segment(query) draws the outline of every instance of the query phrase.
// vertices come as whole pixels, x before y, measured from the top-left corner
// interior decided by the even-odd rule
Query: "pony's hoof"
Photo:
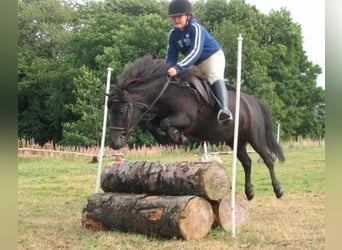
[[[169,134],[170,137],[173,142],[177,144],[181,144],[182,140],[181,139],[181,135],[180,131],[176,129],[172,129],[170,133]]]
[[[275,193],[277,198],[278,198],[278,199],[282,197],[284,192],[282,191],[284,190],[281,190]]]
[[[254,197],[254,192],[250,192],[252,193],[246,193],[247,200],[251,201]]]

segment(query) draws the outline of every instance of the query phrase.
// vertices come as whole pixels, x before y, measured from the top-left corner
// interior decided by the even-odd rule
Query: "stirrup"
[[[227,109],[220,109],[217,115],[217,120],[219,124],[223,124],[229,121],[232,121],[233,119],[231,112]],[[221,115],[226,116],[228,117],[222,119],[222,117],[220,120],[220,117]]]

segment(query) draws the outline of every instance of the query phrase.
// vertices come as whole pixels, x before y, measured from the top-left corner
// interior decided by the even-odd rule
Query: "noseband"
[[[118,102],[127,103],[128,105],[128,109],[126,115],[126,121],[123,127],[109,126],[110,131],[111,130],[122,131],[124,132],[123,138],[128,137],[133,131],[137,125],[146,113],[148,113],[163,94],[167,88],[171,80],[170,79],[168,75],[167,76],[166,74],[167,80],[162,89],[158,95],[153,101],[150,105],[145,104],[140,102],[134,102],[129,98],[125,98],[125,100],[119,99],[115,99],[111,101],[114,102]],[[133,107],[133,106],[141,106],[144,111],[132,125]]]

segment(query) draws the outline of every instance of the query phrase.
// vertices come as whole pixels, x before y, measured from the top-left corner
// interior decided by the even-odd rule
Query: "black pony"
[[[182,143],[182,135],[194,139],[211,143],[224,142],[232,148],[234,139],[234,122],[230,122],[225,125],[219,125],[216,118],[217,112],[216,102],[207,94],[206,85],[202,83],[196,74],[189,74],[170,79],[166,74],[168,66],[165,62],[159,59],[154,59],[150,56],[145,56],[138,59],[122,73],[117,84],[109,95],[108,107],[111,120],[110,128],[111,148],[118,149],[125,145],[128,138],[146,113],[154,114],[155,118],[148,124],[148,130],[158,139],[163,140],[157,132],[161,128],[174,143]],[[248,142],[260,156],[268,168],[271,177],[273,189],[277,198],[281,197],[283,193],[281,186],[275,175],[274,166],[275,157],[283,163],[285,159],[281,148],[278,144],[272,131],[271,112],[265,104],[254,96],[241,92],[237,156],[244,169],[245,177],[245,193],[249,201],[254,197],[253,186],[251,182],[251,160],[247,153],[246,146]],[[229,94],[229,105],[230,109],[235,117],[235,106],[236,92],[231,90]]]

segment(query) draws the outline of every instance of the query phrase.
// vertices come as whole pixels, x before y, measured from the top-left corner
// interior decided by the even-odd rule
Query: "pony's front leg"
[[[179,113],[172,115],[165,118],[160,122],[160,128],[166,132],[173,142],[177,144],[181,144],[183,143],[181,130],[185,127],[190,126],[191,122],[190,118],[184,113]]]
[[[161,118],[157,117],[147,122],[144,127],[154,138],[157,143],[162,145],[166,145],[171,143],[171,141],[168,135],[164,132],[160,131],[160,119]]]

